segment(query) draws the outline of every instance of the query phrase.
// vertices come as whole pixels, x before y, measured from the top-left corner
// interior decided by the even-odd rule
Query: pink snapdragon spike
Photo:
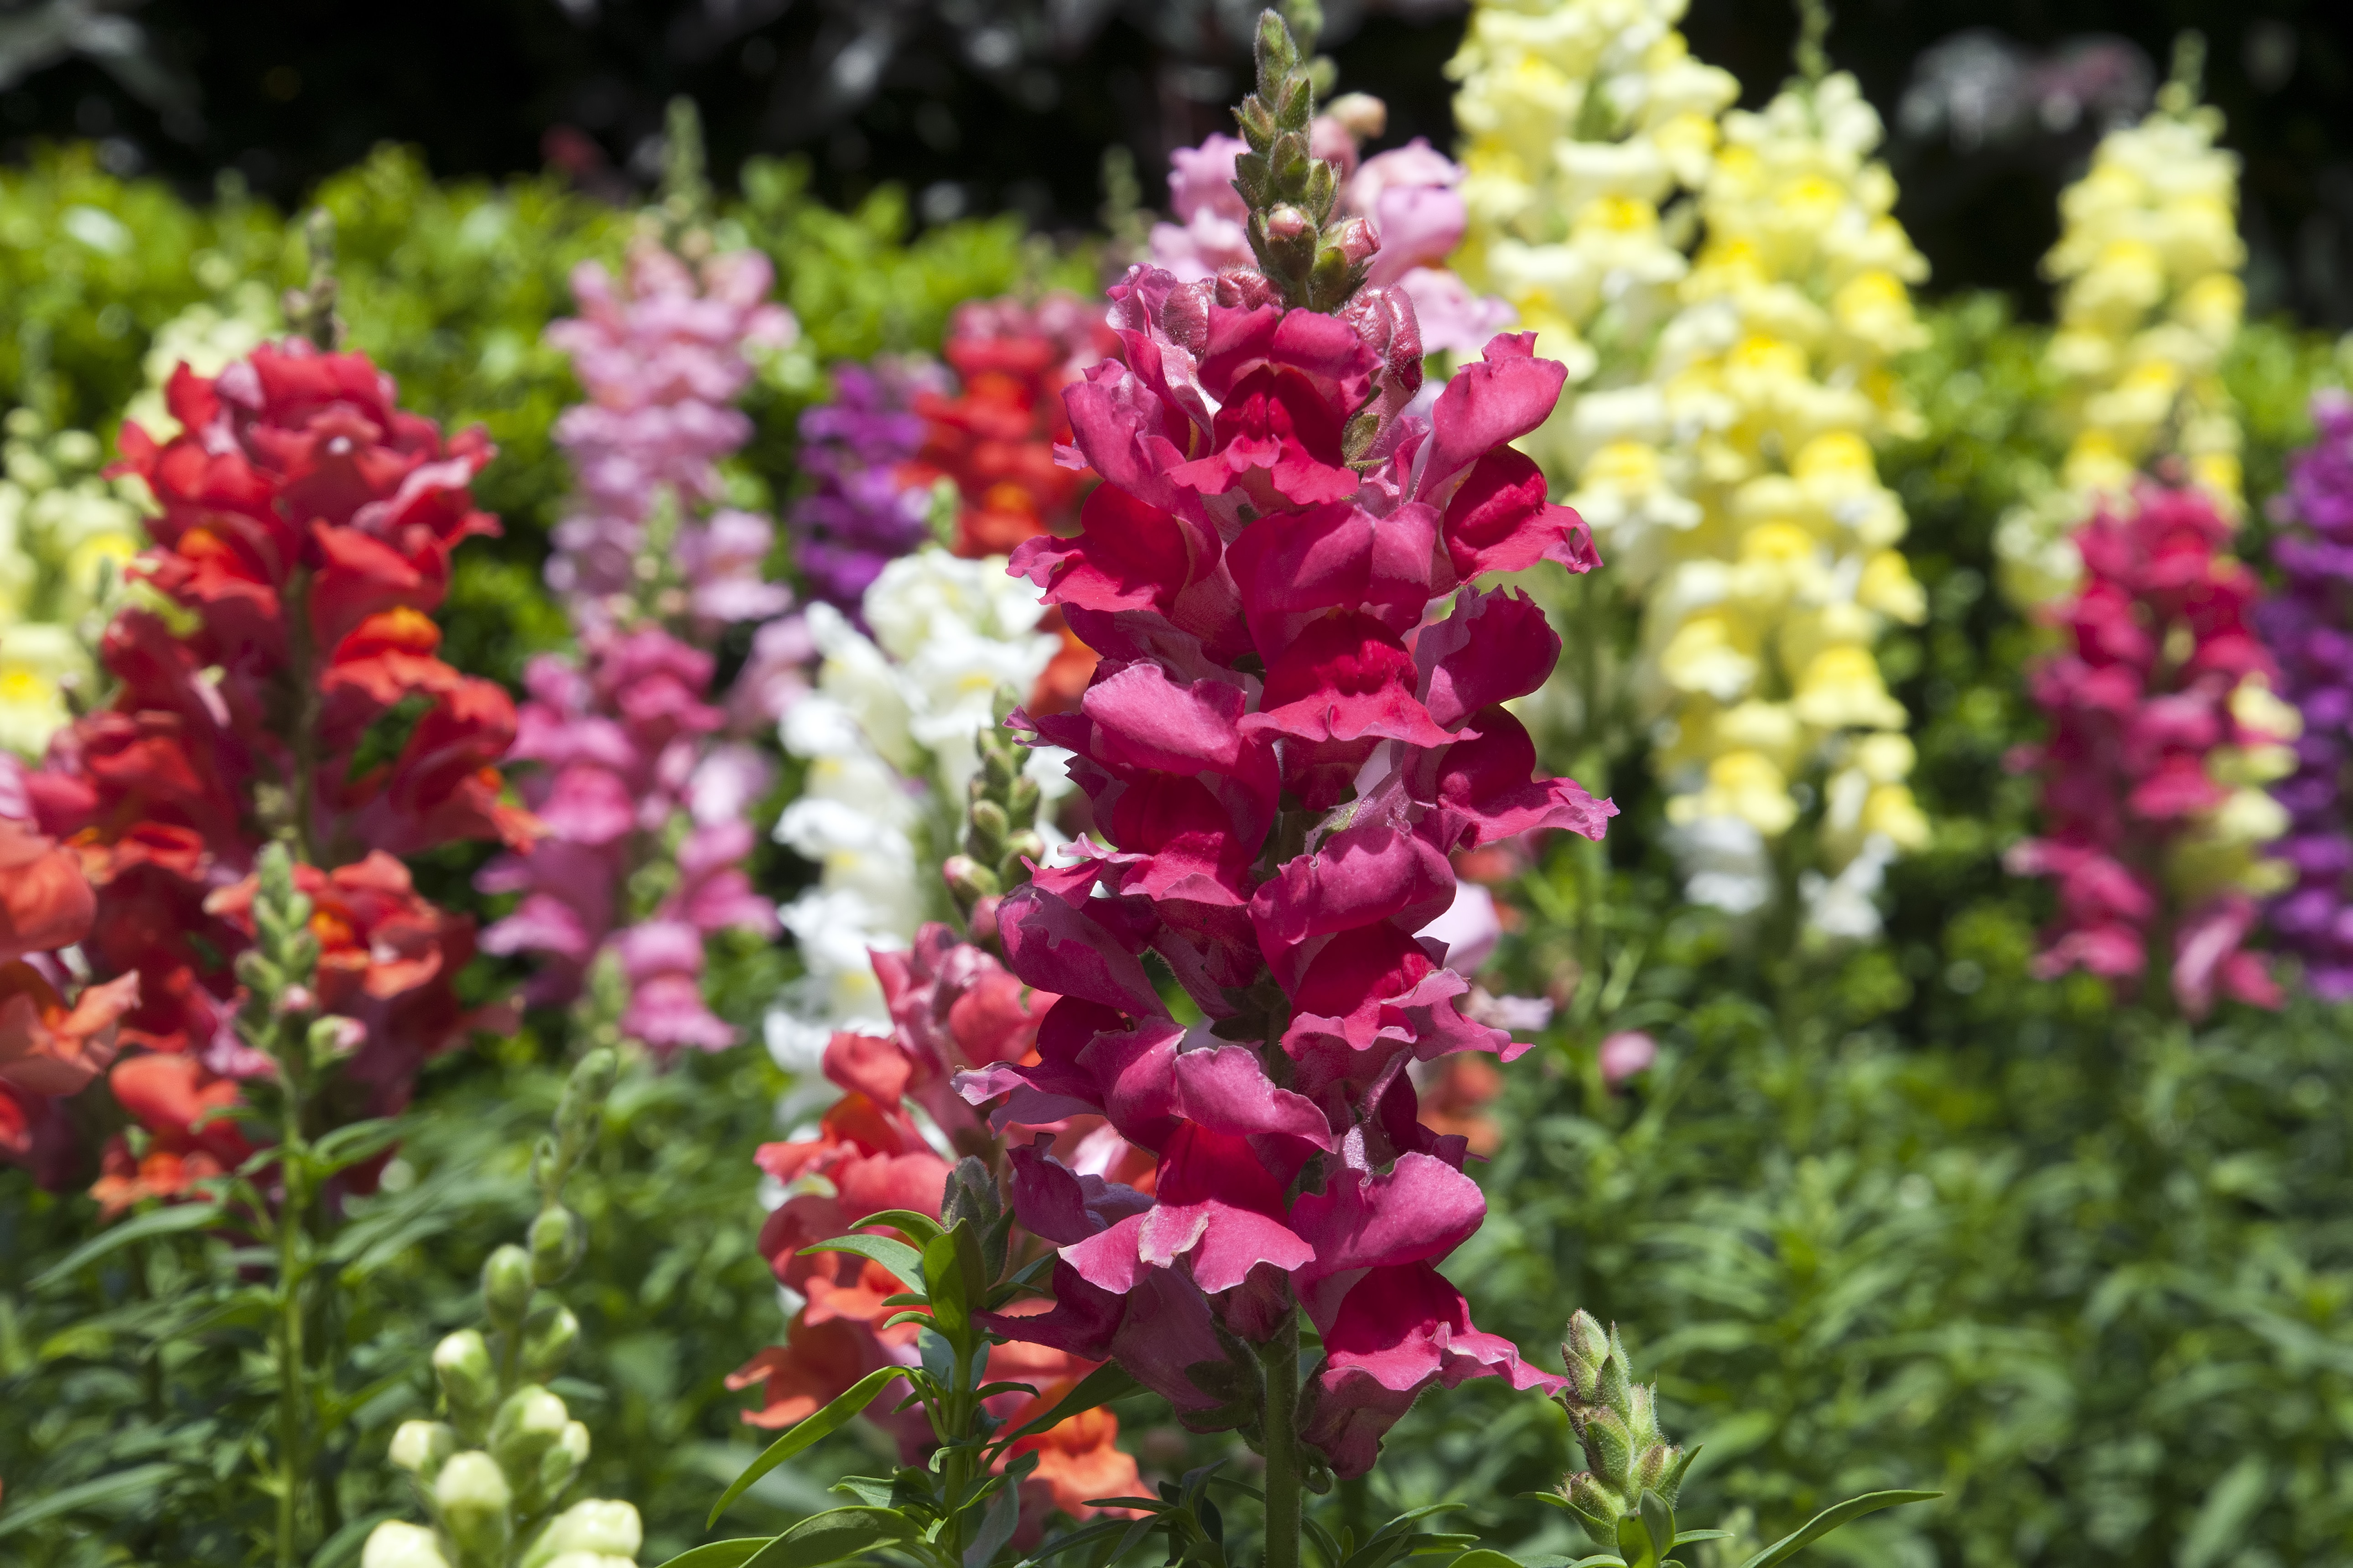
[[[1501,704],[1539,686],[1559,645],[1530,600],[1471,580],[1548,559],[1579,573],[1599,565],[1586,528],[1507,443],[1539,426],[1558,398],[1564,368],[1533,356],[1533,335],[1496,337],[1436,398],[1430,418],[1401,412],[1421,382],[1413,303],[1392,287],[1364,285],[1335,315],[1282,308],[1264,277],[1240,268],[1194,280],[1140,266],[1109,291],[1122,353],[1066,394],[1078,448],[1103,477],[1075,538],[1034,539],[1012,558],[1102,660],[1076,711],[1010,721],[1070,752],[1101,838],[1006,895],[996,921],[1012,974],[1060,998],[1039,1026],[1034,1063],[1003,1062],[963,1074],[958,1088],[999,1127],[1091,1113],[1160,1160],[1151,1196],[1066,1169],[1045,1152],[1015,1147],[1015,1206],[1024,1225],[1059,1248],[1051,1312],[996,1322],[997,1332],[1122,1363],[1199,1426],[1239,1419],[1189,1369],[1221,1357],[1219,1331],[1266,1344],[1305,1310],[1326,1347],[1304,1397],[1300,1434],[1340,1476],[1362,1474],[1388,1428],[1425,1388],[1492,1374],[1525,1388],[1556,1385],[1504,1341],[1479,1331],[1436,1264],[1479,1225],[1484,1203],[1463,1170],[1465,1142],[1421,1124],[1411,1067],[1459,1053],[1525,1049],[1461,1010],[1471,989],[1441,942],[1416,937],[1458,898],[1450,853],[1545,826],[1598,837],[1614,808],[1567,780],[1535,776],[1531,738]],[[1206,1018],[1189,1029],[1172,1020],[1146,953]]]
[[[630,250],[625,284],[593,261],[581,264],[571,280],[582,314],[550,326],[547,341],[569,353],[588,401],[566,411],[556,423],[555,438],[572,462],[577,486],[574,506],[554,531],[548,584],[589,622],[610,616],[616,595],[626,605],[639,584],[636,571],[656,500],[667,491],[682,513],[714,501],[721,495],[717,461],[743,447],[752,434],[749,418],[731,405],[754,378],[751,353],[787,347],[798,334],[791,313],[766,300],[774,274],[766,257],[751,250],[715,255],[696,268],[663,246],[642,240]],[[702,522],[681,521],[675,544],[692,615],[707,622],[763,619],[781,612],[790,601],[782,586],[758,581],[772,530],[769,520],[723,509]]]
[[[2013,847],[2006,859],[2012,875],[2047,877],[2057,882],[2058,914],[2033,968],[2046,979],[2078,967],[2122,985],[2137,981],[2150,964],[2149,943],[2169,931],[2169,990],[2187,1016],[2202,1017],[2220,995],[2270,1008],[2281,998],[2263,958],[2242,945],[2258,924],[2257,900],[2242,883],[2184,867],[2181,851],[2212,840],[2218,816],[2233,797],[2227,777],[2249,757],[2294,741],[2293,721],[2274,729],[2271,703],[2248,700],[2277,681],[2277,668],[2249,624],[2261,585],[2249,569],[2226,553],[2232,528],[2200,491],[2142,487],[2125,513],[2097,512],[2076,537],[2085,571],[2084,588],[2052,613],[2069,644],[2032,670],[2030,689],[2051,724],[2047,741],[2012,754],[2012,765],[2042,772],[2043,833]]]
[[[772,769],[756,749],[728,737],[767,728],[802,689],[809,646],[785,587],[760,575],[774,536],[769,519],[712,504],[723,489],[717,464],[750,437],[750,421],[729,405],[752,378],[751,352],[789,343],[797,330],[790,314],[765,301],[772,272],[757,252],[722,253],[695,268],[649,240],[632,248],[626,288],[591,262],[573,278],[583,314],[550,327],[549,340],[569,351],[590,400],[560,417],[555,437],[573,462],[577,489],[548,570],[580,638],[579,658],[542,655],[528,665],[513,757],[539,765],[521,784],[547,829],[531,847],[495,859],[477,879],[483,892],[521,894],[515,909],[481,935],[485,951],[540,959],[524,995],[537,1005],[568,1005],[584,995],[592,966],[608,957],[621,978],[620,1032],[664,1056],[681,1048],[723,1049],[736,1036],[702,1000],[703,939],[724,929],[772,936],[778,929],[774,903],[754,894],[744,868],[755,839],[747,816],[772,782]],[[705,646],[726,623],[758,622],[750,659],[722,708],[712,690],[715,660]],[[650,867],[667,889],[648,908],[629,908],[632,883]]]
[[[1358,132],[1330,114],[1313,122],[1314,153],[1335,165],[1341,174],[1345,213],[1367,221],[1378,246],[1368,272],[1369,282],[1393,287],[1413,301],[1423,351],[1469,357],[1516,321],[1516,312],[1503,300],[1476,294],[1446,264],[1468,230],[1467,208],[1459,191],[1466,171],[1420,139],[1358,163]],[[1171,153],[1170,207],[1176,222],[1155,225],[1150,234],[1151,264],[1188,283],[1255,264],[1246,234],[1247,205],[1233,185],[1237,158],[1248,149],[1240,138],[1214,133],[1197,148],[1180,148]]]

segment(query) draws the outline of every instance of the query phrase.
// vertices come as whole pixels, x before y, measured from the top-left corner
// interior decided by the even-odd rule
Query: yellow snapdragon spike
[[[2003,590],[2021,608],[2051,603],[2072,592],[2081,573],[2070,536],[2102,498],[2121,495],[2158,458],[2179,457],[2184,476],[2233,516],[2242,511],[2239,423],[2218,368],[2243,318],[2245,247],[2237,228],[2238,158],[2217,144],[2222,124],[2219,111],[2198,103],[2192,81],[2179,72],[2146,120],[2105,135],[2085,174],[2061,195],[2062,235],[2042,265],[2057,289],[2057,323],[2045,359],[2063,385],[2060,414],[2069,444],[2054,484],[2005,517],[1995,539]]]

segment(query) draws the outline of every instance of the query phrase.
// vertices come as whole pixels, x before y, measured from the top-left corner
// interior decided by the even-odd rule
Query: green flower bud
[[[460,1430],[476,1431],[498,1398],[498,1378],[486,1343],[480,1332],[470,1329],[457,1331],[444,1338],[434,1351],[433,1366],[449,1408]]]
[[[470,1449],[452,1456],[442,1467],[434,1485],[434,1501],[456,1545],[460,1568],[490,1568],[503,1562],[511,1546],[512,1493],[503,1471],[489,1453]]]
[[[522,1353],[524,1376],[535,1382],[547,1382],[566,1363],[580,1337],[580,1325],[572,1311],[559,1304],[548,1304],[534,1311],[524,1326]]]
[[[584,1423],[575,1420],[568,1423],[558,1438],[542,1456],[533,1492],[543,1508],[561,1497],[575,1480],[590,1455],[590,1435]]]
[[[433,1530],[404,1522],[388,1521],[377,1525],[368,1537],[361,1556],[361,1568],[451,1568]]]
[[[590,1562],[601,1568],[608,1562],[620,1568],[632,1563],[642,1544],[642,1525],[635,1507],[626,1502],[608,1500],[586,1500],[568,1508],[543,1529],[522,1558],[516,1568],[553,1568],[559,1558],[567,1558],[564,1568],[586,1568]]]
[[[1012,830],[1005,806],[997,801],[985,799],[972,803],[964,846],[967,852],[985,864],[1002,858],[1005,841]]]
[[[520,1247],[510,1243],[496,1248],[483,1266],[483,1293],[486,1313],[495,1327],[510,1331],[520,1324],[528,1309],[534,1287],[533,1259]]]
[[[533,1384],[518,1389],[501,1404],[491,1422],[488,1440],[488,1449],[509,1478],[536,1477],[543,1455],[562,1437],[571,1418],[563,1400],[546,1388]]]
[[[592,1133],[595,1121],[610,1094],[617,1074],[617,1057],[611,1048],[601,1047],[587,1053],[575,1067],[568,1079],[555,1118],[556,1135],[575,1151]]]
[[[959,907],[968,911],[982,899],[994,896],[1004,890],[996,872],[966,854],[948,857],[942,868],[944,879]]]
[[[1569,1478],[1563,1489],[1571,1510],[1592,1541],[1598,1545],[1613,1549],[1617,1544],[1617,1524],[1624,1510],[1624,1500],[1588,1472],[1580,1472]]]
[[[393,1436],[388,1458],[396,1466],[429,1482],[456,1447],[456,1433],[445,1423],[418,1420],[403,1421]]]
[[[552,1207],[543,1210],[533,1222],[528,1237],[532,1277],[539,1286],[554,1285],[567,1277],[579,1262],[586,1247],[586,1222],[567,1208]]]

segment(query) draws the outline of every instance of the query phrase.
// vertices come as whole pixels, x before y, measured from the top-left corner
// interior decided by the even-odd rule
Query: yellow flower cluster
[[[2100,495],[2124,491],[2150,458],[2178,454],[2189,479],[2235,516],[2242,506],[2239,426],[2218,367],[2242,320],[2245,295],[2238,274],[2246,255],[2236,224],[2239,159],[2215,144],[2223,122],[2218,110],[2198,104],[2189,83],[2178,79],[2160,91],[2157,110],[2141,122],[2104,136],[2089,169],[2062,197],[2063,237],[2043,261],[2045,273],[2058,285],[2057,326],[2047,351],[2049,364],[2065,388],[2061,409],[2071,440],[2055,488],[2006,517],[1997,539],[2005,590],[2022,605],[2050,602],[2071,592],[2081,571],[2069,537]]]
[[[1924,340],[1908,293],[1926,267],[1893,216],[1894,182],[1873,158],[1882,124],[1850,75],[1787,89],[1760,113],[1732,112],[1700,203],[1704,241],[1682,289],[1683,308],[1661,335],[1655,374],[1671,427],[1687,433],[1701,521],[1672,542],[1642,630],[1651,700],[1667,720],[1656,762],[1670,789],[1669,816],[1709,875],[1694,879],[1694,894],[1737,910],[1763,904],[1775,889],[1769,846],[1797,824],[1818,775],[1822,810],[1816,848],[1822,868],[1839,873],[1867,855],[1868,884],[1894,853],[1923,846],[1928,827],[1905,783],[1915,760],[1904,710],[1885,689],[1873,647],[1890,624],[1922,621],[1926,597],[1895,547],[1907,524],[1899,500],[1878,480],[1870,440],[1916,426],[1885,363]],[[1847,882],[1844,916],[1816,924],[1859,935],[1870,889]],[[1808,886],[1818,894],[1835,890],[1814,871]]]
[[[1449,72],[1461,83],[1455,103],[1471,228],[1452,264],[1476,288],[1502,294],[1539,335],[1538,353],[1568,365],[1573,391],[1546,428],[1525,443],[1561,489],[1582,486],[1579,501],[1615,567],[1620,541],[1697,522],[1660,447],[1665,417],[1645,374],[1651,345],[1687,273],[1691,210],[1675,199],[1704,184],[1717,144],[1717,118],[1739,91],[1731,74],[1694,60],[1677,27],[1688,0],[1481,0]]]
[[[40,754],[53,733],[73,718],[70,693],[90,697],[96,672],[90,652],[121,584],[123,567],[143,544],[140,501],[143,489],[137,480],[110,481],[100,475],[103,455],[100,440],[84,430],[52,431],[34,410],[19,407],[6,416],[0,493],[0,747],[29,757]]]

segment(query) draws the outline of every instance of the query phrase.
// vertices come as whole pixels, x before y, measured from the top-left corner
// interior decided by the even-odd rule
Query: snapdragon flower
[[[2263,958],[2244,945],[2259,922],[2258,898],[2282,889],[2291,874],[2267,849],[2290,826],[2287,812],[2262,787],[2295,769],[2299,717],[2274,693],[2280,672],[2249,621],[2261,587],[2251,570],[2226,554],[2232,522],[2204,491],[2148,486],[2121,513],[2101,507],[2077,536],[2085,574],[2081,589],[2054,612],[2069,643],[2033,669],[2031,691],[2052,724],[2048,741],[2013,754],[2013,766],[2040,770],[2043,779],[2042,833],[2011,847],[2005,863],[2013,875],[2049,877],[2058,885],[2058,916],[2034,967],[2046,978],[2078,967],[2127,988],[2158,963],[2176,1004],[2192,1019],[2205,1016],[2219,995],[2276,1007],[2280,994]]]
[[[781,731],[784,748],[808,763],[804,790],[779,820],[776,837],[821,868],[817,884],[781,911],[804,956],[805,975],[768,1016],[771,1052],[789,1068],[813,1068],[836,1029],[884,1030],[889,1022],[869,954],[903,949],[924,921],[948,913],[934,869],[954,847],[968,784],[978,764],[974,737],[996,721],[992,705],[1001,686],[1031,695],[1060,650],[1060,638],[1039,629],[1044,612],[1035,588],[1005,576],[1003,557],[965,561],[934,545],[888,563],[868,591],[862,608],[871,637],[829,605],[810,605],[807,621],[820,658],[814,690],[786,712]],[[1029,773],[1053,796],[1069,789],[1050,754],[1039,753],[1029,763]]]
[[[2223,124],[2219,110],[2198,102],[2193,49],[2145,121],[2105,134],[2087,172],[2061,196],[2062,236],[2042,264],[2058,290],[2058,326],[2045,353],[2064,389],[2060,408],[2070,443],[2056,481],[2006,515],[1995,537],[2004,590],[2023,607],[2048,604],[2073,592],[2082,569],[2070,535],[2096,503],[2126,496],[2152,458],[2178,454],[2189,479],[2234,519],[2241,510],[2241,438],[2235,409],[2220,376],[2221,361],[2243,317],[2245,247],[2236,226],[2240,159],[2217,144]]]
[[[945,390],[940,367],[916,355],[880,358],[869,365],[844,363],[832,371],[831,400],[806,410],[799,419],[799,468],[817,480],[815,490],[797,504],[791,517],[798,538],[795,553],[816,597],[853,616],[867,589],[888,562],[909,552],[930,537],[931,490],[911,468],[925,442],[927,425],[913,405],[919,393]]]
[[[2305,980],[2316,994],[2333,1001],[2353,996],[2353,899],[2348,899],[2348,875],[2353,875],[2353,830],[2349,830],[2342,780],[2349,757],[2348,725],[2353,725],[2353,398],[2329,390],[2313,398],[2316,442],[2290,463],[2288,489],[2273,503],[2282,531],[2274,536],[2271,553],[2285,582],[2255,609],[2256,624],[2281,669],[2281,695],[2300,710],[2303,732],[2295,743],[2295,770],[2274,784],[2274,796],[2292,819],[2274,848],[2296,879],[2269,907],[2266,919],[2273,932],[2305,963]]]
[[[753,353],[790,342],[797,330],[789,313],[765,302],[771,270],[757,252],[722,252],[695,266],[647,238],[632,248],[626,288],[587,263],[573,278],[584,315],[552,325],[549,339],[570,351],[591,402],[565,412],[556,427],[578,483],[574,514],[559,526],[549,581],[565,595],[582,657],[541,656],[530,664],[514,758],[541,765],[523,786],[544,827],[540,840],[488,866],[477,881],[484,892],[521,894],[515,909],[483,933],[487,951],[541,957],[525,995],[543,1005],[567,1005],[592,992],[596,964],[611,965],[618,1000],[612,1027],[658,1052],[724,1049],[736,1036],[702,997],[705,938],[731,928],[764,936],[777,930],[774,904],[755,895],[742,867],[754,843],[747,815],[765,793],[773,772],[758,752],[726,733],[763,727],[799,685],[792,662],[807,645],[781,617],[792,596],[761,574],[774,532],[768,519],[713,503],[723,490],[718,462],[750,437],[749,419],[725,404],[750,381]],[[724,623],[767,620],[728,709],[712,700],[716,661],[705,644]]]
[[[1901,503],[1878,479],[1870,441],[1916,423],[1884,368],[1890,357],[1924,341],[1906,289],[1926,268],[1891,211],[1896,191],[1884,167],[1871,161],[1882,126],[1850,75],[1785,89],[1761,113],[1730,112],[1699,204],[1705,239],[1659,344],[1655,374],[1668,420],[1688,434],[1700,521],[1671,540],[1644,617],[1642,680],[1671,736],[1656,752],[1694,900],[1744,913],[1778,896],[1769,850],[1804,815],[1793,786],[1817,778],[1822,807],[1814,841],[1820,868],[1796,892],[1820,935],[1859,938],[1877,930],[1868,896],[1887,859],[1925,844],[1928,828],[1905,783],[1915,760],[1904,710],[1887,691],[1873,647],[1885,627],[1925,618],[1925,596],[1895,546],[1906,526]]]
[[[283,837],[304,851],[290,875],[310,904],[317,971],[303,1005],[339,1025],[344,1053],[329,1110],[343,1119],[398,1111],[424,1059],[457,1045],[481,1019],[459,1005],[453,981],[473,952],[472,923],[419,897],[399,858],[471,837],[526,843],[537,829],[530,816],[504,800],[498,765],[514,731],[513,704],[497,684],[463,676],[436,657],[440,631],[427,616],[446,592],[452,550],[498,525],[474,507],[469,486],[492,453],[479,429],[452,436],[397,406],[394,384],[363,354],[322,352],[299,340],[260,347],[211,378],[180,368],[165,392],[178,434],[165,444],[126,424],[122,468],[143,481],[158,508],[132,573],[141,591],[108,625],[100,657],[116,684],[110,700],[54,736],[44,766],[22,788],[42,834],[74,837],[97,909],[80,952],[94,980],[136,980],[136,1004],[121,1016],[109,1087],[142,1131],[140,1149],[116,1138],[96,1192],[106,1207],[181,1193],[197,1175],[234,1169],[252,1152],[238,1121],[212,1114],[237,1101],[240,1081],[277,1071],[235,1028],[248,994],[230,959],[254,947],[253,870],[263,847]],[[357,1187],[372,1178],[373,1163],[340,1178]],[[398,709],[414,722],[379,726]],[[362,763],[390,742],[388,760]]]
[[[1689,214],[1675,204],[1704,186],[1719,140],[1718,116],[1739,94],[1731,74],[1694,59],[1678,29],[1684,0],[1482,0],[1448,72],[1461,82],[1454,110],[1462,132],[1470,235],[1456,265],[1475,285],[1495,289],[1538,334],[1539,351],[1568,366],[1573,392],[1528,447],[1588,521],[1621,584],[1640,585],[1658,565],[1658,532],[1696,526],[1687,452],[1678,452],[1650,360],[1652,339],[1677,305],[1677,288],[1688,273]]]

